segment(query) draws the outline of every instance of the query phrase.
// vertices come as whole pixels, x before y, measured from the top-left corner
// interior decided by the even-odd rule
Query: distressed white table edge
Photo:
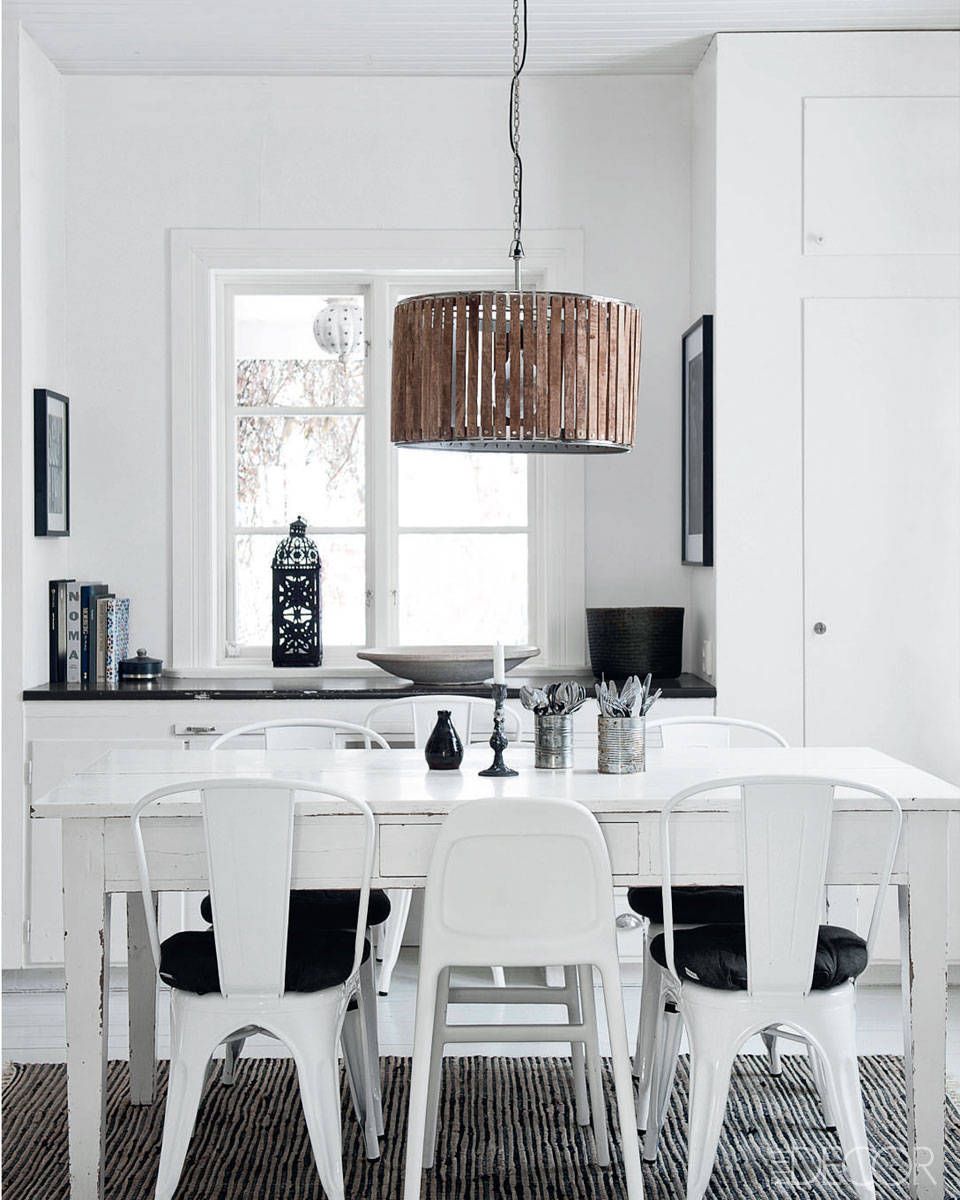
[[[911,1160],[910,1195],[918,1200],[943,1200],[948,854],[948,814],[960,810],[960,789],[878,752],[862,748],[825,748],[651,752],[649,772],[631,777],[601,777],[592,769],[590,752],[581,752],[574,773],[533,772],[530,750],[517,747],[511,753],[522,774],[508,781],[481,779],[475,774],[490,753],[472,748],[460,773],[428,773],[418,751],[401,751],[113,751],[33,804],[33,818],[62,818],[63,852],[70,1183],[72,1200],[101,1200],[103,1193],[105,1121],[106,1035],[109,993],[109,892],[127,891],[131,1028],[131,1098],[134,1103],[152,1103],[154,1090],[156,978],[146,941],[142,907],[123,842],[129,838],[129,813],[137,798],[168,783],[234,775],[323,780],[333,787],[366,796],[382,830],[409,830],[414,842],[401,848],[418,869],[410,875],[377,874],[380,884],[422,887],[423,840],[457,801],[479,795],[572,795],[596,812],[610,839],[616,827],[636,823],[636,869],[613,870],[618,882],[656,882],[655,853],[649,839],[664,799],[694,782],[772,771],[841,777],[889,789],[905,806],[905,830],[895,876],[900,895],[908,1130]],[[875,830],[881,815],[850,793],[843,805],[850,828],[830,873],[836,881],[870,883],[872,878],[857,861],[855,847]],[[147,826],[188,838],[200,829],[196,799],[159,807]],[[680,819],[708,830],[710,854],[717,855],[716,835],[730,802],[719,792]],[[177,891],[206,886],[202,872],[167,852],[158,882]],[[333,811],[316,812],[301,808],[301,828],[306,831],[333,830]],[[726,877],[721,869],[678,876],[679,882],[717,882]],[[330,876],[300,875],[297,886],[333,885]],[[639,860],[641,841],[647,841],[645,874]]]

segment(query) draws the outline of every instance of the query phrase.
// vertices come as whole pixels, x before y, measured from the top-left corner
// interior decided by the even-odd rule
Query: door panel
[[[808,97],[804,103],[803,154],[804,254],[824,255],[953,254],[960,252],[960,223],[957,218],[957,197],[960,192],[960,145],[957,98],[932,96]]]
[[[960,461],[960,303],[956,299],[815,299],[804,302],[804,410],[805,740],[808,745],[871,745],[954,781],[960,781]],[[895,902],[885,904],[883,934],[876,957],[896,957]],[[858,898],[859,922],[864,925],[874,893],[865,890]],[[835,912],[848,910],[851,902],[835,894]],[[954,955],[960,950],[960,927],[952,932]]]
[[[960,555],[960,368],[960,301],[948,299],[835,300],[807,300],[804,310],[805,662],[805,739],[808,744],[872,745],[955,781],[960,777]],[[827,626],[823,634],[813,632],[817,621]]]

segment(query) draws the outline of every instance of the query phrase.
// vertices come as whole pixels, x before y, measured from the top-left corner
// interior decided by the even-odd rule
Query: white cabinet
[[[695,80],[693,279],[699,281],[698,301],[715,316],[715,365],[716,663],[721,715],[752,717],[779,730],[792,744],[873,746],[956,782],[960,781],[960,620],[960,546],[960,379],[958,375],[960,134],[957,125],[960,42],[954,32],[718,35]],[[960,837],[952,821],[952,959],[960,959]],[[831,918],[861,927],[870,901],[866,894],[833,892]],[[893,905],[887,902],[879,958],[899,958]]]
[[[25,741],[28,764],[27,804],[113,747],[167,747],[178,743],[191,748],[206,748],[217,735],[253,721],[302,716],[337,718],[361,724],[376,701],[367,698],[343,700],[226,700],[25,701]],[[24,965],[52,965],[62,962],[62,908],[59,821],[29,821],[23,862],[25,901]],[[657,709],[660,716],[714,712],[713,699],[663,699]],[[195,910],[195,904],[171,895],[162,899],[161,924],[167,929],[177,928]],[[595,742],[596,721],[594,707],[588,705],[576,716],[576,740],[581,745]],[[118,903],[113,911],[112,952],[116,961],[125,962],[125,913]],[[402,709],[379,726],[388,737],[401,743],[407,730]],[[525,740],[532,738],[532,716],[514,704],[521,711]]]
[[[805,98],[803,114],[803,165],[804,253],[810,255],[855,255],[960,254],[960,221],[956,212],[960,188],[960,114],[956,97],[918,96],[838,96]]]

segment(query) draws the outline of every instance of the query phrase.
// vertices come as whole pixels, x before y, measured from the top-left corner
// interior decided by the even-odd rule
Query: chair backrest
[[[210,745],[209,750],[217,750],[243,737],[262,735],[265,749],[323,749],[340,748],[348,742],[362,741],[365,749],[375,746],[389,750],[389,744],[380,734],[366,726],[340,720],[320,718],[290,718],[257,722],[239,727],[222,734]]]
[[[729,788],[739,793],[740,835],[745,903],[748,991],[752,994],[806,996],[811,986],[838,789],[850,789],[859,796],[868,796],[890,812],[889,836],[876,865],[877,892],[866,941],[871,955],[879,926],[881,911],[900,838],[902,815],[900,804],[888,791],[843,779],[773,775],[729,778],[698,785],[678,793],[664,807],[661,819],[664,925],[668,970],[677,978],[674,954],[671,825],[673,814],[689,799]]]
[[[330,806],[358,813],[362,827],[357,870],[349,873],[360,894],[352,973],[360,970],[374,853],[375,823],[370,807],[360,798],[311,784],[239,778],[183,782],[151,792],[137,803],[131,817],[135,849],[152,953],[159,969],[160,945],[141,821],[144,810],[165,799],[199,792],[204,825],[215,942],[222,995],[281,996],[284,990],[295,806],[307,799],[322,809]]]
[[[436,723],[438,710],[450,710],[452,722],[465,746],[476,739],[488,737],[490,726],[481,731],[476,728],[478,714],[492,715],[495,706],[493,700],[488,698],[438,694],[413,697],[405,697],[380,703],[367,712],[364,723],[374,728],[389,713],[399,713],[402,721],[406,714],[405,729],[412,732],[415,748],[423,749]],[[508,739],[518,740],[521,727],[520,715],[513,707],[504,706],[504,732]]]
[[[656,746],[658,734],[663,749],[730,747],[737,735],[742,733],[744,742],[751,744],[764,744],[785,747],[789,745],[784,737],[770,727],[751,721],[732,718],[696,715],[667,718],[647,723],[648,745]]]
[[[431,859],[425,892],[421,960],[429,965],[542,965],[595,962],[599,950],[615,953],[615,913],[610,861],[605,841],[593,813],[569,799],[484,799],[465,801],[452,810],[441,827]]]

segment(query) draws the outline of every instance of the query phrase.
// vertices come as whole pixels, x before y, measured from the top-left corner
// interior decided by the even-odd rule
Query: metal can
[[[600,773],[613,774],[627,774],[645,772],[645,717],[636,716],[627,718],[606,717],[601,715],[598,719],[598,769]]]
[[[535,768],[552,770],[567,770],[573,768],[573,719],[571,714],[561,715],[551,714],[535,715],[534,722],[535,744]]]

